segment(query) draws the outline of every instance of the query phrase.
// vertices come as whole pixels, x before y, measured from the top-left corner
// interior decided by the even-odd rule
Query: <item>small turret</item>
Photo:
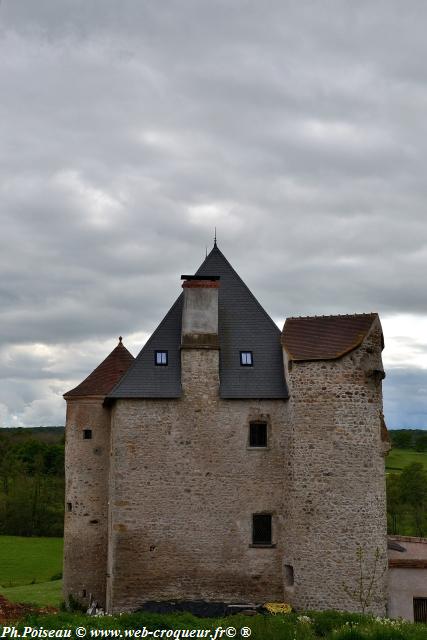
[[[77,600],[87,603],[91,595],[101,606],[105,606],[107,561],[108,485],[110,445],[110,409],[104,405],[105,397],[123,376],[135,359],[124,346],[120,336],[118,345],[100,365],[82,382],[64,395],[67,404],[65,458],[65,475],[66,481],[65,498],[64,545],[64,597],[66,601],[71,594]]]

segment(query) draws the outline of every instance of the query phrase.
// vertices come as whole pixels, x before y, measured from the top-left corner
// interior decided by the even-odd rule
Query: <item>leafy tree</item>
[[[7,495],[9,491],[10,482],[17,473],[16,466],[16,462],[13,449],[6,438],[0,437],[0,480],[3,491],[3,493]]]
[[[33,536],[34,535],[61,536],[63,528],[64,490],[64,445],[58,442],[54,443],[44,442],[30,435],[27,430],[17,430],[8,435],[1,434],[0,439],[0,534]]]
[[[427,512],[427,473],[421,463],[412,463],[403,469],[400,479],[401,497],[402,501],[407,504],[411,511],[413,516],[416,531],[416,535],[422,537],[427,530],[425,523]]]
[[[389,433],[392,440],[393,445],[398,448],[402,448],[404,449],[411,448],[413,439],[413,435],[411,430],[395,430],[394,432],[392,429]]]
[[[427,451],[427,432],[423,432],[423,433],[416,434],[414,447],[416,451],[422,452]]]
[[[401,479],[399,474],[394,473],[389,475],[387,478],[387,511],[389,522],[389,532],[393,534],[398,534],[399,523],[404,507],[402,502]]]

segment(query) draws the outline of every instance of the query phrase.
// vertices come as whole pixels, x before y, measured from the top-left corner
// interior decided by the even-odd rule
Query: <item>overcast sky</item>
[[[66,417],[62,394],[81,380],[116,346],[118,334],[135,356],[180,291],[180,274],[195,271],[212,245],[215,225],[220,248],[280,327],[286,316],[379,311],[385,335],[385,415],[389,427],[427,427],[427,310],[426,287],[427,247],[427,4],[423,1],[388,1],[102,0],[2,0],[0,12],[0,426],[62,425]]]

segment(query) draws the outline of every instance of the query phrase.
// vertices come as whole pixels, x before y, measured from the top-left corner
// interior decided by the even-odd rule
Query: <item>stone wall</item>
[[[290,527],[284,533],[284,563],[288,565],[287,598],[298,608],[359,610],[360,602],[345,591],[356,589],[359,582],[358,550],[362,550],[364,557],[362,564],[366,576],[372,576],[376,548],[381,555],[377,568],[378,580],[373,601],[368,610],[380,615],[385,613],[387,552],[384,455],[387,446],[381,440],[382,395],[381,388],[381,359],[382,333],[378,319],[359,348],[337,360],[286,363],[290,390],[291,438],[289,457],[291,465],[290,510]]]
[[[66,485],[65,494],[64,549],[64,598],[68,599],[70,594],[79,601],[87,604],[91,594],[101,605],[105,607],[105,595],[107,560],[107,514],[108,502],[107,495],[110,448],[110,411],[102,407],[103,398],[102,397],[68,399],[67,404],[65,462]],[[83,429],[92,429],[92,439],[83,439]]]
[[[378,320],[359,348],[337,360],[285,363],[291,400],[224,400],[219,397],[219,352],[214,349],[182,349],[182,397],[178,399],[117,400],[111,411],[104,408],[100,397],[74,399],[67,402],[66,451],[66,501],[73,509],[65,514],[64,594],[83,600],[91,594],[111,612],[137,609],[148,600],[197,600],[243,602],[289,601],[297,608],[360,610],[358,599],[348,595],[359,583],[358,549],[364,551],[363,567],[366,577],[372,574],[376,548],[381,555],[376,572],[379,577],[370,611],[384,615],[386,599],[386,528],[384,454],[387,447],[381,440],[382,397],[381,392],[381,327]],[[265,512],[273,515],[273,547],[252,548],[252,514]],[[249,449],[249,423],[258,419],[268,423],[268,449]],[[83,429],[92,428],[92,440],[83,439]]]
[[[168,600],[172,599],[247,602],[283,599],[282,557],[284,552],[282,530],[288,526],[287,477],[289,466],[289,445],[288,404],[281,400],[223,400],[219,398],[218,350],[184,349],[182,353],[182,398],[174,400],[118,400],[112,411],[112,451],[110,485],[111,513],[108,604],[109,611],[133,610],[148,600]],[[276,546],[269,548],[252,548],[252,513],[267,512],[273,514],[273,541]],[[265,450],[248,448],[249,421],[261,419],[269,423],[269,447]]]

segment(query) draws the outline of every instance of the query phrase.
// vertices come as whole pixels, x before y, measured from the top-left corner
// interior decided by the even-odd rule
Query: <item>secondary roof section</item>
[[[285,323],[282,336],[282,343],[290,359],[295,361],[302,360],[325,360],[338,358],[358,347],[368,333],[373,323],[379,316],[375,313],[365,314],[340,315],[305,317],[288,318]]]
[[[64,394],[64,398],[94,395],[105,396],[109,393],[134,361],[134,357],[126,348],[122,342],[121,336],[118,344],[115,348],[99,366],[84,380],[78,386]]]

